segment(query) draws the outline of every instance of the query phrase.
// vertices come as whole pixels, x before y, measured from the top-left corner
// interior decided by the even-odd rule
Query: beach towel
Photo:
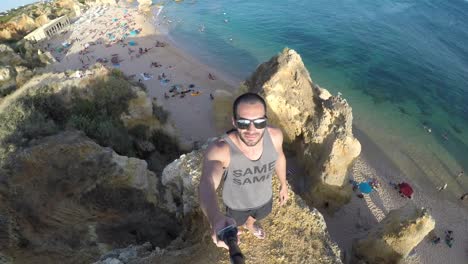
[[[142,73],[140,73],[140,74],[146,82],[146,80],[154,79],[153,78],[153,76],[151,75],[146,75]]]

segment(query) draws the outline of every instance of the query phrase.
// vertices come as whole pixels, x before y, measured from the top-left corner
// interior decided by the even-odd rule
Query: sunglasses
[[[261,118],[255,119],[252,120],[243,118],[236,119],[236,124],[238,129],[248,129],[251,123],[253,123],[255,128],[260,129],[262,129],[266,127],[267,123],[267,118],[265,117]]]

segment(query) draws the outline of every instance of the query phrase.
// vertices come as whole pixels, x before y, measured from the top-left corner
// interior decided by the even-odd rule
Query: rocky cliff
[[[227,252],[214,246],[210,237],[208,224],[199,209],[197,188],[201,172],[201,160],[206,144],[199,150],[182,155],[171,138],[162,132],[169,131],[164,123],[155,117],[155,104],[148,99],[143,89],[125,79],[121,72],[98,66],[88,71],[38,74],[0,102],[0,135],[0,258],[6,262],[26,263],[89,263],[96,261],[105,263],[229,263]],[[303,153],[312,153],[309,161],[322,166],[320,170],[309,169],[310,175],[316,175],[322,185],[339,186],[342,180],[338,178],[349,162],[347,149],[343,146],[350,135],[351,110],[343,99],[327,95],[326,91],[314,86],[309,91],[312,101],[299,93],[301,87],[311,83],[310,78],[293,51],[287,50],[276,58],[283,67],[272,68],[266,72],[258,71],[250,81],[286,85],[273,72],[277,70],[283,78],[288,78],[287,69],[300,81],[295,87],[298,97],[289,97],[286,91],[276,88],[276,92],[267,88],[261,90],[270,105],[269,116],[273,122],[280,125],[287,116],[279,109],[280,93],[287,98],[283,106],[296,115],[291,117],[292,126],[298,131],[284,129],[289,146],[302,146]],[[290,201],[282,208],[275,201],[272,213],[262,223],[268,233],[268,239],[260,241],[247,233],[241,236],[241,248],[249,262],[270,263],[341,263],[339,249],[329,236],[322,215],[295,193],[290,192]],[[302,120],[312,129],[300,128],[300,115],[308,115]],[[305,98],[300,104],[310,107],[310,111],[295,104],[296,98]],[[274,177],[274,198],[277,202],[278,182]],[[6,80],[9,69],[3,69]],[[307,165],[307,154],[302,161]]]
[[[416,208],[411,202],[404,207],[393,210],[377,225],[369,231],[369,235],[365,238],[355,242],[353,246],[354,258],[354,263],[380,263],[384,264],[399,263],[405,257],[435,228],[435,221],[425,209]]]
[[[58,0],[48,3],[38,3],[27,6],[11,12],[14,14],[8,21],[0,22],[0,40],[9,41],[16,41],[21,39],[30,32],[53,19],[60,16],[67,15],[72,18],[75,17],[75,10],[81,8],[81,9],[86,7],[75,0]]]
[[[44,65],[41,61],[47,62],[44,55],[39,53],[37,49],[33,48],[27,41],[15,45],[18,51],[13,50],[10,46],[4,44],[0,44],[0,99],[18,88],[31,78],[36,70],[35,67]]]
[[[198,202],[198,186],[201,173],[201,164],[203,152],[207,145],[203,145],[201,149],[184,155],[167,166],[164,170],[161,183],[165,191],[163,199],[169,211],[186,224],[180,236],[176,239],[165,249],[159,248],[152,250],[148,244],[138,247],[132,246],[125,248],[111,251],[101,257],[99,264],[114,262],[121,263],[229,263],[227,251],[215,247],[210,238],[208,225],[201,212]],[[326,224],[322,216],[317,210],[309,208],[301,198],[290,191],[290,200],[286,206],[280,207],[276,202],[278,198],[275,191],[273,211],[262,223],[268,235],[267,240],[261,241],[247,233],[242,235],[240,248],[245,255],[247,263],[342,263],[339,257],[340,252],[335,243],[331,241],[326,229]],[[275,176],[273,190],[279,189],[279,184]]]
[[[66,258],[68,263],[90,263],[99,255],[115,247],[120,247],[149,241],[155,246],[164,247],[179,234],[181,227],[173,215],[164,208],[158,190],[159,181],[156,174],[148,170],[146,162],[142,160],[118,155],[111,148],[103,148],[79,132],[69,131],[35,141],[28,147],[11,157],[14,161],[2,176],[2,183],[0,191],[1,202],[0,210],[1,220],[0,250],[18,263],[64,263]]]
[[[326,90],[314,84],[301,58],[294,50],[286,49],[281,53],[259,66],[256,71],[245,83],[249,90],[263,95],[266,100],[268,108],[267,114],[270,122],[282,129],[285,137],[285,142],[294,153],[306,170],[307,175],[292,175],[296,177],[306,177],[296,180],[305,183],[305,199],[320,207],[326,201],[331,207],[338,206],[345,202],[349,194],[343,187],[347,170],[351,163],[360,153],[361,147],[359,142],[352,134],[352,110],[347,101],[339,96],[333,96]]]
[[[181,229],[175,215],[165,208],[160,191],[160,178],[156,173],[179,153],[172,139],[160,131],[164,125],[153,114],[153,103],[142,89],[127,81],[119,71],[111,71],[99,65],[85,72],[49,73],[37,74],[19,89],[6,97],[0,103],[0,220],[0,259],[15,259],[14,263],[65,263],[89,263],[97,259],[99,255],[113,248],[150,241],[152,245],[163,248],[178,235]],[[139,158],[129,157],[117,154],[114,150]],[[143,158],[147,159],[153,171],[148,170],[148,164]]]
[[[138,4],[138,9],[144,12],[146,12],[150,11],[150,8],[152,4],[152,1],[150,0],[137,0]]]

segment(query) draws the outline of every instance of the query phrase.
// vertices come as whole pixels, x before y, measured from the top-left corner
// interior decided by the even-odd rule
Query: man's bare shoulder
[[[283,134],[281,130],[281,129],[274,127],[270,127],[269,125],[268,130],[268,131],[273,141],[282,143],[283,139]]]
[[[228,143],[224,140],[222,139],[218,139],[210,144],[206,150],[204,155],[205,159],[212,160],[216,160],[224,162],[228,160],[229,158],[230,152]]]

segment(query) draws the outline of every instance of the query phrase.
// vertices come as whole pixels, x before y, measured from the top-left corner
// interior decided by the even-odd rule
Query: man
[[[280,205],[284,205],[288,198],[288,189],[286,179],[286,160],[282,148],[283,136],[280,129],[267,126],[266,104],[262,97],[253,93],[245,93],[237,98],[233,105],[233,115],[232,122],[235,128],[208,147],[204,156],[203,169],[199,187],[200,205],[211,226],[213,242],[219,247],[227,247],[223,241],[218,241],[216,234],[221,229],[231,224],[242,225],[249,230],[252,234],[261,239],[265,239],[265,232],[256,221],[263,219],[272,211],[272,176],[275,171],[279,178],[281,186],[279,193],[279,198]],[[216,190],[223,181],[223,201],[226,207],[226,216],[221,213],[218,206]]]

